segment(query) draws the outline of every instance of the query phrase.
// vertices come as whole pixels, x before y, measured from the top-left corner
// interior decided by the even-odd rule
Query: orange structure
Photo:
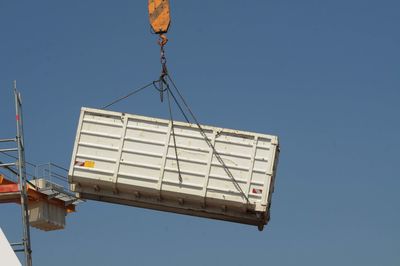
[[[15,203],[20,204],[21,202],[20,200],[21,196],[19,188],[18,183],[7,179],[2,175],[0,175],[0,203]],[[49,196],[39,191],[38,188],[28,183],[27,189],[28,201],[28,206],[30,202],[34,202],[45,201],[50,204],[65,208],[68,213],[75,212],[75,205],[71,203],[66,205],[65,201],[55,198],[49,198]]]
[[[167,32],[170,24],[170,14],[169,1],[167,0],[149,0],[148,2],[148,6],[149,18],[151,26],[153,30],[156,34],[163,34]]]

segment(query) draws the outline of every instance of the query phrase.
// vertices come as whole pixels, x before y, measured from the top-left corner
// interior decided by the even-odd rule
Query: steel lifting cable
[[[110,103],[102,107],[101,108],[101,109],[105,109],[131,96],[153,85],[156,81],[152,81],[146,85],[139,88],[131,92],[126,95],[119,98],[118,98]]]
[[[179,178],[180,183],[182,183],[182,179],[178,155],[176,141],[175,131],[175,127],[173,119],[171,103],[170,97],[172,97],[185,119],[187,123],[192,124],[179,102],[172,91],[165,77],[169,80],[178,94],[180,99],[183,103],[188,111],[189,111],[190,115],[199,129],[208,146],[212,149],[213,153],[219,162],[222,166],[224,170],[231,179],[237,189],[243,196],[246,200],[248,204],[251,204],[248,197],[242,189],[237,181],[212,143],[207,136],[204,129],[202,127],[181,93],[175,84],[168,72],[166,64],[166,60],[164,48],[165,42],[161,38],[159,42],[161,55],[160,60],[162,67],[160,78],[147,84],[146,85],[135,90],[122,97],[121,97],[102,107],[101,109],[105,109],[153,85],[154,88],[160,92],[160,99],[163,103],[163,95],[166,90],[167,96],[169,112],[171,124],[171,131],[173,138],[175,154],[176,159]],[[156,83],[159,83],[158,87],[157,87]]]
[[[191,123],[184,111],[179,103],[176,98],[172,91],[169,88],[169,92],[174,100],[179,109],[180,109],[181,113],[185,119],[186,122],[190,124],[191,124]]]
[[[131,96],[136,94],[145,89],[153,85],[153,86],[160,94],[160,99],[163,103],[163,98],[164,92],[167,92],[168,105],[171,124],[171,131],[173,139],[174,145],[175,154],[177,165],[178,174],[180,184],[183,181],[181,173],[177,149],[175,131],[175,127],[173,118],[171,102],[170,97],[170,93],[172,94],[166,79],[165,78],[168,74],[166,63],[166,59],[165,55],[164,46],[166,42],[160,40],[159,43],[161,52],[160,61],[162,66],[162,70],[159,79],[151,82],[131,92],[126,95],[121,97],[102,107],[101,109],[105,109]],[[187,118],[183,111],[180,105],[179,108],[184,115],[187,120]],[[172,96],[176,102],[176,97],[172,95]],[[158,87],[157,85],[158,82]]]
[[[167,42],[167,40],[165,36],[161,34],[159,38],[158,44],[160,45],[160,62],[162,67],[160,76],[159,81],[159,87],[158,89],[155,82],[153,83],[155,88],[159,90],[160,94],[160,99],[163,103],[163,95],[166,90],[167,96],[169,113],[171,125],[171,132],[173,139],[173,143],[178,172],[179,182],[182,183],[183,181],[181,173],[180,164],[178,156],[178,150],[176,141],[175,128],[172,110],[170,95],[171,90],[167,81],[165,78],[168,74],[167,64],[167,59],[166,59],[164,47]]]
[[[198,121],[196,117],[187,103],[177,87],[173,81],[169,74],[167,74],[168,80],[170,81],[174,88],[177,92],[181,100],[189,112],[191,116],[195,122],[200,131],[209,147],[212,149],[215,156],[219,162],[222,166],[224,170],[227,174],[232,180],[235,186],[238,190],[244,197],[249,205],[250,203],[249,199],[240,186],[237,181],[234,177],[230,170],[226,165],[223,159],[207,136],[204,130]],[[183,111],[179,103],[173,94],[170,88],[168,87],[169,91],[173,97],[176,103],[179,107],[188,123],[190,123]]]
[[[160,46],[160,60],[162,67],[162,71],[159,79],[151,82],[143,86],[132,91],[124,96],[121,97],[114,100],[110,103],[100,108],[101,109],[105,109],[129,97],[136,94],[149,87],[153,85],[160,93],[161,102],[163,102],[163,93],[167,90],[163,88],[163,84],[166,84],[165,77],[168,74],[166,64],[166,60],[164,48],[166,42],[161,36],[158,42]],[[156,85],[156,83],[159,83],[159,89]]]
[[[170,97],[170,90],[168,84],[167,85],[167,95],[169,111],[171,124],[171,131],[173,139],[174,145],[175,156],[177,165],[178,172],[180,184],[183,180],[182,179],[180,167],[178,155],[176,140],[175,133],[175,129],[173,117],[172,112],[171,102]],[[168,150],[168,147],[167,148]]]

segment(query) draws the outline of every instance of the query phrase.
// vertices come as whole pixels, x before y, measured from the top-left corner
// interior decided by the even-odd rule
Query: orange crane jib
[[[151,26],[153,30],[156,34],[163,34],[167,32],[170,24],[170,12],[169,1],[167,0],[148,0],[148,6],[149,18]]]

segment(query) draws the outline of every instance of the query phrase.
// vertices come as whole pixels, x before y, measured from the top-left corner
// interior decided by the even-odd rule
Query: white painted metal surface
[[[50,203],[46,201],[39,201],[35,202],[30,202],[28,206],[29,216],[29,221],[30,225],[38,229],[46,231],[59,230],[65,228],[65,217],[67,213],[66,208],[56,205]],[[31,181],[40,189],[44,189],[56,186],[49,182],[44,179],[37,179]],[[55,195],[54,198],[58,198]]]
[[[65,223],[66,210],[60,206],[54,205],[44,201],[40,201],[34,202],[29,203],[29,221],[30,225],[36,228],[41,230],[48,231],[64,229]]]
[[[0,265],[9,266],[21,266],[21,264],[11,246],[9,242],[3,232],[1,228],[0,229]]]
[[[207,136],[213,144],[236,181],[232,179],[217,158],[196,125],[179,122],[174,123],[177,150],[182,179],[180,183],[170,121],[166,120],[102,110],[86,108],[82,108],[69,173],[69,180],[72,189],[82,198],[97,200],[192,215],[256,225],[261,229],[269,221],[269,211],[273,189],[279,150],[276,136],[205,126],[203,127]]]

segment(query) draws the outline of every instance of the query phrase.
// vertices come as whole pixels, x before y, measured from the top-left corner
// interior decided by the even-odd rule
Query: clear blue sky
[[[32,240],[34,265],[52,266],[81,265],[293,265],[316,266],[358,265],[367,266],[385,265],[400,266],[400,202],[399,197],[400,103],[400,3],[394,0],[280,1],[171,1],[172,17],[167,54],[170,72],[202,123],[278,135],[281,142],[281,157],[272,204],[272,220],[261,234],[255,227],[96,202],[88,202],[80,206],[77,213],[68,216],[66,230],[47,233],[32,228]],[[125,93],[154,79],[160,74],[159,54],[155,36],[150,33],[147,17],[147,1],[122,0],[118,1],[92,0],[77,0],[0,1],[0,137],[15,136],[14,109],[11,88],[12,80],[16,78],[24,99],[25,133],[28,160],[37,163],[52,161],[65,166],[69,165],[80,106],[98,107]],[[160,103],[157,93],[148,91],[115,106],[113,110],[167,118],[167,106]],[[19,205],[1,205],[0,210],[0,224],[10,240],[17,241],[21,235]]]

